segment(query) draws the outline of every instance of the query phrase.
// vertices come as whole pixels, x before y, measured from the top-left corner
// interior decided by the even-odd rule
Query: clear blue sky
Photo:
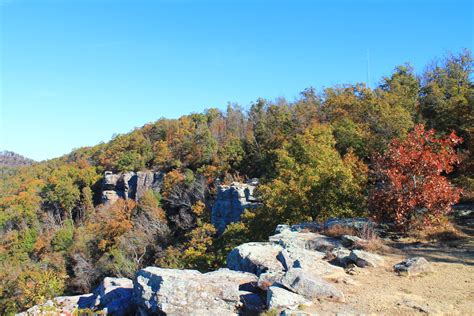
[[[0,149],[12,150],[37,160],[59,156],[75,148],[109,140],[114,133],[124,133],[162,117],[173,118],[212,107],[224,108],[229,100],[247,106],[259,97],[274,99],[282,96],[292,100],[306,87],[313,86],[318,89],[340,83],[366,82],[367,49],[370,53],[371,85],[376,84],[383,75],[388,75],[396,65],[410,61],[420,73],[429,61],[448,52],[473,47],[473,1],[258,1],[227,1],[75,0],[0,0],[1,22],[1,110]]]

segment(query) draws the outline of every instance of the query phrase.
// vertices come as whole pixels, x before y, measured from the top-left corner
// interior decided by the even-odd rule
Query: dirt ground
[[[307,312],[323,315],[344,314],[407,315],[427,314],[434,315],[474,315],[474,230],[472,226],[460,225],[459,227],[470,236],[461,240],[446,242],[417,242],[407,239],[389,243],[395,249],[395,253],[385,254],[386,265],[384,267],[357,269],[355,275],[348,275],[349,280],[340,280],[334,285],[345,293],[345,303],[339,303],[322,301],[304,309]],[[432,263],[435,272],[423,275],[410,277],[397,275],[393,270],[393,265],[408,257],[422,256]]]

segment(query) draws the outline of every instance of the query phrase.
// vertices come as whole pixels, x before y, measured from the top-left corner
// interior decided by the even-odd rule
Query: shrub
[[[445,137],[436,137],[434,130],[425,130],[423,125],[417,125],[405,140],[393,140],[386,152],[375,159],[374,173],[377,181],[376,187],[372,192],[370,199],[370,208],[376,220],[381,221],[394,222],[399,230],[407,231],[412,225],[421,225],[428,226],[439,222],[441,218],[451,210],[451,206],[459,200],[460,190],[453,188],[449,182],[443,174],[451,172],[459,160],[454,147],[462,141],[454,132]]]
[[[74,228],[73,221],[70,219],[66,220],[65,220],[61,228],[57,231],[52,240],[51,243],[52,246],[54,251],[64,251],[68,249],[72,244],[73,242]]]

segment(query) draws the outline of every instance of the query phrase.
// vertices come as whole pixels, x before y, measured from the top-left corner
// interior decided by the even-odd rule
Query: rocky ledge
[[[311,305],[320,300],[344,302],[344,295],[337,285],[341,281],[349,285],[351,280],[347,273],[355,267],[367,269],[385,265],[384,257],[357,248],[356,244],[363,244],[363,240],[355,236],[346,236],[335,238],[321,234],[317,223],[307,223],[293,226],[281,225],[277,227],[276,234],[270,237],[268,242],[253,242],[243,244],[233,249],[227,256],[227,268],[207,273],[191,270],[166,269],[157,267],[148,267],[138,271],[133,281],[121,278],[105,278],[102,283],[93,293],[82,295],[56,298],[26,311],[21,315],[41,315],[52,310],[65,314],[78,309],[88,309],[111,315],[257,315],[265,310],[272,309],[283,311],[295,310],[302,306]],[[416,258],[396,265],[393,269],[399,273],[403,271],[413,274],[430,270],[425,259]],[[339,221],[340,225],[355,225],[356,221]]]

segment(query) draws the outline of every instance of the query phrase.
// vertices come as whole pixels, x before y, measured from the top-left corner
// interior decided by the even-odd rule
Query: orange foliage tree
[[[450,211],[452,205],[459,200],[460,190],[453,187],[444,175],[451,172],[453,167],[460,162],[454,147],[463,141],[453,131],[450,135],[443,137],[436,137],[433,129],[427,131],[421,123],[415,127],[405,140],[395,140],[391,142],[386,152],[375,158],[374,171],[377,182],[375,189],[371,191],[370,202],[370,208],[376,220],[394,222],[399,229],[406,230],[413,224],[431,225],[437,222]]]

